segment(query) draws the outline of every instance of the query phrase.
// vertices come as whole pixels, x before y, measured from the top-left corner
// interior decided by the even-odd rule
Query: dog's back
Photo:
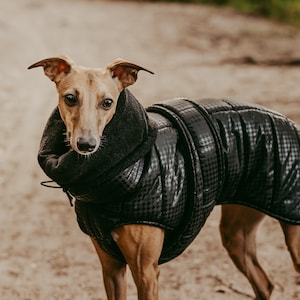
[[[208,99],[195,101],[181,100],[177,99],[164,104],[160,104],[161,108],[156,106],[154,110],[174,111],[193,134],[200,160],[202,176],[205,188],[204,194],[208,197],[216,197],[217,204],[243,204],[260,210],[280,220],[299,225],[300,215],[300,145],[299,130],[295,124],[279,113],[257,106],[225,100]],[[193,122],[197,118],[203,120],[207,123],[197,127]],[[178,104],[180,100],[185,104]],[[214,165],[217,160],[218,166]]]
[[[230,101],[215,101],[209,104],[204,105],[219,135],[219,141],[222,145],[224,176],[224,187],[217,204],[231,203],[247,205],[288,223],[299,224],[300,216],[300,146],[299,132],[297,128],[292,122],[282,115],[262,107],[235,103]]]

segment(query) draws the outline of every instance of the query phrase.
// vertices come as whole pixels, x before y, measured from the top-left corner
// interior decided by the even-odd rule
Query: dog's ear
[[[43,67],[45,75],[49,77],[50,79],[56,83],[58,83],[65,76],[70,72],[73,64],[73,62],[70,58],[62,56],[58,57],[54,57],[45,59],[33,64],[27,68],[30,69],[37,67]]]
[[[117,77],[122,85],[122,90],[130,85],[134,84],[137,79],[137,75],[140,70],[141,70],[154,74],[153,72],[135,64],[130,62],[125,61],[121,59],[117,59],[112,63],[107,66],[107,68],[111,73],[113,78]]]

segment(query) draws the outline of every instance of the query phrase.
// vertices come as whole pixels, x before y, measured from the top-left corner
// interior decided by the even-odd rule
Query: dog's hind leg
[[[283,231],[285,236],[285,241],[292,258],[296,271],[300,273],[300,226],[298,225],[290,225],[283,222],[280,222]]]
[[[220,225],[220,231],[224,247],[227,249],[229,255],[237,267],[248,279],[256,295],[256,299],[263,300],[269,299],[274,287],[273,283],[270,280],[258,261],[256,253],[256,234],[258,226],[264,217],[264,214],[248,207],[237,205],[222,205],[222,215]]]
[[[91,238],[95,248],[100,260],[102,266],[103,278],[106,292],[108,300],[126,300],[126,291],[127,287],[126,276],[126,264],[122,263],[111,256],[102,250],[99,245],[95,239]]]

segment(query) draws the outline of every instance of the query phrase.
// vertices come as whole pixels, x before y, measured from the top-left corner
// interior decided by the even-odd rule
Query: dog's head
[[[59,96],[59,101],[58,105],[62,120],[64,121],[67,131],[67,137],[72,148],[81,155],[88,155],[94,153],[99,147],[101,143],[101,138],[105,127],[111,120],[116,110],[118,97],[121,91],[125,88],[135,83],[139,71],[143,70],[153,74],[151,71],[132,63],[119,59],[116,60],[103,69],[93,68],[87,68],[75,65],[73,61],[67,57],[61,56],[42,60],[30,66],[29,69],[37,67],[43,67],[45,75],[55,82]]]

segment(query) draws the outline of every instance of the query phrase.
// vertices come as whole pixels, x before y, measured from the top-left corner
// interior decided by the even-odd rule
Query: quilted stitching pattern
[[[128,223],[145,223],[166,228],[166,239],[159,263],[163,263],[179,255],[193,240],[204,224],[215,204],[238,203],[257,208],[278,219],[300,225],[300,171],[299,167],[300,155],[299,132],[293,123],[281,115],[260,107],[236,103],[225,100],[214,100],[210,99],[192,102],[184,99],[173,99],[153,106],[148,109],[149,116],[158,125],[158,134],[155,144],[147,155],[119,174],[111,183],[109,190],[114,192],[110,195],[118,198],[117,202],[107,199],[105,206],[95,203],[90,205],[78,200],[76,206],[79,224],[84,232],[95,237],[106,251],[122,260],[122,256],[109,235],[112,228]]]

